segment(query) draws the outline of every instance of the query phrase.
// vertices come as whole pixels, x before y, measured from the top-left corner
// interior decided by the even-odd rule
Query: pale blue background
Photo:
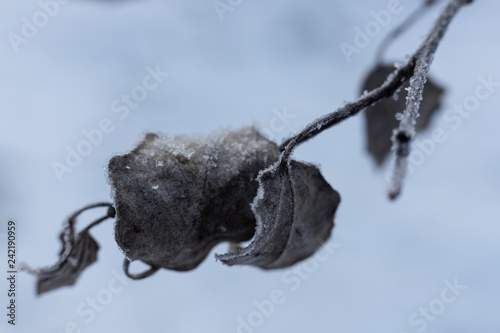
[[[41,9],[36,1],[0,0],[0,153],[0,207],[1,235],[9,218],[18,221],[18,259],[38,266],[55,263],[60,246],[57,236],[63,221],[70,213],[88,203],[111,200],[104,169],[111,155],[129,150],[147,129],[172,134],[207,132],[222,126],[236,128],[256,123],[268,128],[275,109],[285,108],[296,117],[275,137],[280,140],[323,114],[356,97],[363,76],[373,63],[374,51],[384,35],[416,7],[416,1],[402,1],[403,11],[348,64],[338,47],[341,42],[352,42],[355,28],[373,20],[369,11],[385,9],[388,1],[284,1],[245,0],[221,21],[210,0],[70,1],[16,55],[6,36],[8,32],[20,33],[23,17],[30,17]],[[77,312],[78,305],[106,289],[114,271],[120,271],[123,257],[113,239],[111,221],[92,230],[101,246],[98,262],[86,270],[77,284],[36,298],[34,276],[19,275],[18,325],[12,329],[1,309],[0,332],[64,332],[66,323],[74,321],[83,332],[237,332],[238,317],[247,318],[255,309],[253,302],[268,299],[273,289],[281,290],[287,299],[254,332],[419,332],[407,320],[412,313],[440,296],[445,279],[455,279],[469,287],[428,326],[426,332],[500,332],[500,290],[500,131],[500,91],[496,92],[454,131],[442,118],[446,111],[474,92],[479,75],[500,79],[498,1],[478,1],[458,14],[440,46],[431,70],[434,79],[447,87],[443,109],[421,139],[428,137],[433,129],[442,128],[448,136],[407,181],[401,200],[388,202],[384,174],[389,165],[378,171],[364,151],[363,117],[355,117],[301,146],[295,157],[319,164],[327,181],[342,194],[332,241],[340,246],[294,291],[282,280],[287,271],[266,272],[250,267],[225,267],[210,256],[197,270],[185,273],[162,271],[144,281],[132,281],[88,323]],[[102,118],[110,118],[117,127],[60,183],[50,165],[65,158],[65,146],[73,147],[84,138],[81,131],[95,128]],[[113,100],[142,82],[147,67],[158,65],[171,75],[122,121],[109,108]],[[401,60],[416,48],[438,12],[437,7],[390,49],[391,60]],[[5,279],[0,284],[0,309],[7,305]],[[1,238],[0,265],[5,272],[5,239]],[[100,213],[82,215],[81,227]],[[225,252],[226,244],[219,245],[214,252]]]

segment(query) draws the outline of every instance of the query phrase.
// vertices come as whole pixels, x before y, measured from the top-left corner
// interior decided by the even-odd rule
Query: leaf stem
[[[41,271],[49,272],[58,270],[62,265],[68,259],[75,244],[75,228],[76,218],[85,211],[93,208],[104,207],[109,207],[106,215],[93,222],[83,230],[87,231],[96,225],[109,218],[115,217],[115,210],[112,204],[102,202],[100,203],[91,204],[82,208],[75,212],[65,221],[63,229],[60,235],[60,238],[63,244],[63,248],[60,254],[59,260],[53,266],[42,268],[35,268],[25,263],[21,263],[20,270],[26,271],[37,276]]]
[[[124,258],[123,269],[126,276],[132,279],[137,280],[145,278],[150,276],[157,272],[160,268],[160,267],[150,265],[149,269],[141,273],[137,274],[133,274],[129,272],[129,266],[131,262],[128,258]]]

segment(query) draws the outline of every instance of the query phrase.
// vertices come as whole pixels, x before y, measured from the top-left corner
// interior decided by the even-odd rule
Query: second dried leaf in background
[[[374,159],[377,165],[381,165],[390,152],[392,145],[391,139],[393,130],[398,127],[399,122],[396,118],[396,114],[404,111],[406,104],[406,88],[409,86],[407,81],[393,98],[387,98],[378,102],[374,105],[368,107],[364,110],[366,134],[367,149],[369,153]],[[420,106],[420,117],[417,119],[416,130],[421,131],[428,127],[433,115],[439,108],[441,104],[441,98],[444,92],[443,88],[428,78],[423,93],[423,99]],[[364,81],[361,92],[370,91],[380,86],[395,69],[393,65],[379,64],[367,75]]]

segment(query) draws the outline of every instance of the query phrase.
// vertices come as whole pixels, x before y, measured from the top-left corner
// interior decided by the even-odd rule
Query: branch
[[[390,199],[395,199],[400,193],[407,166],[407,159],[410,153],[410,144],[416,133],[415,128],[416,122],[419,115],[419,108],[430,65],[431,64],[436,50],[449,24],[460,8],[464,5],[472,2],[472,0],[450,0],[419,49],[415,52],[416,60],[416,64],[414,73],[410,80],[406,100],[406,108],[403,113],[399,127],[395,130],[392,138],[393,142],[393,149],[396,154],[393,175],[389,189],[389,195]]]
[[[410,84],[407,100],[407,106],[400,125],[393,137],[396,142],[396,153],[397,157],[393,180],[390,191],[390,196],[392,200],[399,194],[406,167],[406,158],[409,154],[409,144],[413,137],[415,122],[418,115],[418,109],[429,66],[438,45],[451,20],[462,6],[472,2],[472,0],[449,0],[427,37],[421,45],[409,59],[406,65],[397,69],[394,73],[389,76],[382,86],[362,95],[357,101],[346,104],[330,114],[325,115],[315,120],[296,135],[282,143],[280,147],[282,154],[280,158],[282,163],[287,163],[295,147],[325,130],[357,114],[365,108],[383,99],[391,96],[410,78]]]

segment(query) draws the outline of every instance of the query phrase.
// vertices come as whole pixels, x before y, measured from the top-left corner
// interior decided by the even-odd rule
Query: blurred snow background
[[[17,327],[6,324],[7,281],[0,282],[0,332],[305,332],[500,332],[500,289],[500,134],[498,130],[500,91],[493,92],[455,129],[442,117],[476,91],[479,75],[500,81],[498,1],[478,1],[460,11],[438,49],[431,71],[433,78],[447,87],[443,108],[435,118],[431,129],[418,137],[429,138],[433,130],[443,129],[448,139],[427,156],[408,179],[402,197],[395,202],[387,201],[384,175],[389,165],[378,171],[365,152],[363,117],[352,118],[298,148],[296,158],[320,164],[325,177],[342,196],[331,243],[336,248],[323,262],[313,259],[290,270],[267,272],[251,267],[225,267],[211,256],[197,269],[185,274],[163,270],[146,280],[119,282],[123,257],[114,241],[110,221],[92,230],[101,247],[98,262],[85,271],[75,286],[35,297],[35,277],[19,274]],[[220,127],[237,128],[255,123],[269,129],[277,110],[285,109],[296,117],[273,133],[278,142],[317,117],[357,97],[363,77],[373,64],[375,50],[384,35],[411,13],[419,1],[401,1],[402,11],[348,63],[338,46],[343,42],[353,44],[354,30],[374,20],[369,11],[386,9],[388,1],[361,0],[353,2],[243,0],[220,19],[211,0],[84,1],[74,0],[59,5],[58,12],[14,53],[8,33],[20,34],[26,17],[30,21],[42,10],[38,1],[1,1],[0,56],[0,150],[2,157],[0,167],[0,266],[6,271],[5,235],[7,219],[15,219],[18,226],[18,259],[37,266],[54,264],[60,246],[58,235],[64,219],[75,210],[95,201],[110,201],[110,191],[104,171],[108,158],[132,148],[144,132],[154,130],[170,134],[205,133]],[[67,145],[74,149],[86,137],[81,133],[98,127],[101,119],[110,118],[114,128],[60,183],[51,165],[55,161],[64,163]],[[170,73],[124,120],[111,110],[113,101],[142,83],[148,66]],[[436,7],[389,49],[389,60],[401,60],[416,48],[440,9]],[[451,301],[446,282],[456,280],[467,288]],[[268,306],[274,290],[282,294],[281,303],[261,310],[256,303]],[[83,214],[79,226],[84,226],[103,211]],[[214,252],[225,252],[227,244],[220,244]],[[143,269],[137,263],[131,269]]]

